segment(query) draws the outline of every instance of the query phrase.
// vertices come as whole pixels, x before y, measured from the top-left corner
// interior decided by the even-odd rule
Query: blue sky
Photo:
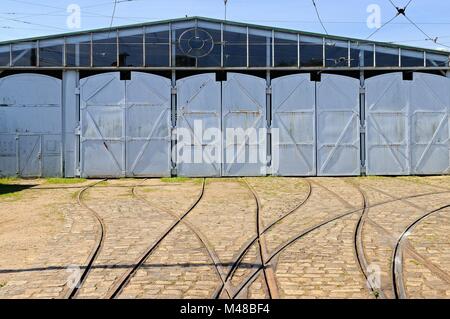
[[[103,27],[110,26],[114,0],[2,0],[0,11],[0,41]],[[373,40],[399,43],[415,46],[450,50],[446,45],[450,45],[450,1],[438,0],[413,0],[407,10],[407,15],[432,38],[438,37],[440,45],[426,39],[426,36],[413,26],[401,15],[374,35]],[[229,20],[323,33],[324,32],[318,20],[311,0],[228,0],[228,16]],[[197,15],[215,18],[224,18],[223,0],[118,0],[114,22],[114,25],[120,25]],[[326,28],[330,34],[359,38],[365,38],[375,30],[367,28],[367,7],[373,3],[381,7],[381,23],[386,22],[395,15],[396,9],[386,0],[315,0]],[[71,3],[81,6],[81,29],[68,29],[66,22],[68,15],[67,8]],[[409,0],[391,0],[399,7],[404,7]]]

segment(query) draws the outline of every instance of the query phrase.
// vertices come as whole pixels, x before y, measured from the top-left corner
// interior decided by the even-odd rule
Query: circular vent
[[[214,47],[214,43],[213,38],[210,33],[205,30],[197,28],[193,28],[185,31],[181,34],[178,41],[180,50],[187,56],[191,57],[198,58],[204,57],[211,53]]]

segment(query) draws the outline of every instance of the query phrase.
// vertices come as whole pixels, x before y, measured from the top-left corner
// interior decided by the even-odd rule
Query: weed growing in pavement
[[[191,181],[191,179],[187,177],[172,177],[168,178],[161,178],[161,182],[168,183],[177,183]]]
[[[78,178],[47,178],[46,181],[47,184],[77,184],[82,183],[86,181],[86,179]]]

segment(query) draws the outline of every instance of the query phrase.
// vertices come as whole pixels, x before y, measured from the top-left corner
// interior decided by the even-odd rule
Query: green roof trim
[[[220,24],[225,24],[235,26],[246,27],[256,29],[273,31],[283,33],[298,34],[306,36],[319,37],[334,40],[357,42],[364,44],[372,44],[379,45],[384,47],[397,48],[408,50],[423,51],[440,55],[450,55],[450,51],[424,48],[377,41],[373,41],[362,39],[339,36],[322,34],[320,33],[308,32],[290,29],[238,22],[197,16],[164,20],[150,22],[124,25],[111,28],[101,28],[82,31],[70,32],[52,35],[27,38],[0,42],[0,45],[14,44],[42,40],[48,40],[66,37],[80,36],[94,33],[107,32],[113,30],[124,30],[142,27],[149,27],[157,25],[193,21],[197,20],[202,21]]]

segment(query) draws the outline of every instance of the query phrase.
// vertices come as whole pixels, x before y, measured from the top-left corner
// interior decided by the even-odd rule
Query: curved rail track
[[[311,197],[312,191],[311,183],[307,180],[305,180],[307,185],[308,189],[306,196],[293,208],[279,218],[275,220],[267,226],[261,231],[256,230],[259,232],[259,237],[263,235],[271,229],[277,224],[286,218],[294,213],[304,205],[308,200]],[[225,283],[229,283],[234,274],[241,262],[244,257],[249,250],[258,239],[258,236],[255,236],[249,240],[243,247],[237,255],[237,258],[235,258],[235,261],[228,272],[225,278]],[[220,290],[213,295],[214,300],[215,299],[219,298],[222,291]],[[238,289],[238,293],[235,292],[232,297],[235,298],[242,289]]]
[[[270,299],[278,298],[278,290],[274,273],[273,269],[266,267],[265,257],[267,253],[267,246],[264,239],[261,234],[261,229],[262,225],[261,218],[261,202],[259,197],[257,193],[254,189],[248,182],[244,177],[244,181],[251,193],[254,198],[256,205],[256,241],[258,245],[259,255],[259,260],[263,269],[264,280],[266,285],[268,294]]]
[[[370,289],[376,298],[386,299],[386,297],[380,288],[375,286],[375,284],[369,279],[369,275],[368,270],[369,264],[365,256],[363,240],[362,233],[364,226],[368,217],[369,209],[370,204],[366,193],[361,189],[360,185],[355,184],[357,183],[349,182],[354,185],[354,187],[358,189],[363,199],[363,208],[362,212],[359,217],[354,231],[354,249],[357,261],[360,269]]]
[[[302,238],[311,233],[329,224],[351,215],[361,211],[363,209],[367,209],[376,207],[402,200],[410,199],[414,198],[418,198],[435,194],[439,194],[450,193],[450,191],[444,191],[440,192],[436,192],[420,194],[412,195],[385,201],[369,206],[365,205],[364,208],[358,208],[347,211],[339,215],[326,220],[316,225],[304,230],[280,246],[273,252],[269,256],[266,260],[264,264],[268,265],[281,253],[286,249]],[[256,270],[251,273],[237,289],[234,293],[235,298],[241,291],[255,280],[257,276],[263,268],[260,265]]]
[[[394,290],[395,298],[398,299],[407,299],[406,290],[404,286],[403,269],[403,260],[402,253],[403,241],[420,222],[428,217],[445,209],[450,207],[450,203],[428,212],[422,216],[413,221],[404,231],[400,236],[397,241],[395,245],[392,261],[392,278]]]
[[[209,243],[206,238],[193,224],[186,220],[186,218],[198,204],[204,196],[206,185],[206,179],[204,178],[202,182],[202,187],[199,195],[193,204],[180,216],[169,210],[162,209],[151,203],[143,197],[136,193],[136,188],[133,188],[132,193],[134,197],[143,202],[149,206],[165,212],[175,219],[174,223],[153,243],[149,246],[143,254],[133,263],[133,267],[128,270],[123,276],[116,281],[108,292],[106,297],[110,299],[115,298],[120,294],[138,270],[154,252],[162,241],[180,224],[187,226],[194,234],[201,243],[207,252],[209,257],[213,263],[216,272],[221,282],[221,286],[217,289],[221,291],[224,289],[229,297],[231,297],[228,286],[225,282],[225,277],[220,266],[220,261],[212,246]]]
[[[415,227],[424,219],[431,215],[450,207],[450,205],[445,205],[436,209],[426,212],[421,216],[413,221],[400,235],[399,237],[395,239],[395,243],[391,260],[392,289],[395,299],[406,299],[407,297],[406,290],[404,286],[403,269],[403,242]],[[407,205],[412,207],[420,211],[426,211],[426,209],[407,200],[407,198],[396,198],[389,193],[369,185],[364,185],[367,187],[384,195],[403,202]],[[429,186],[448,191],[448,188],[432,185]],[[434,192],[428,194],[431,195],[445,193],[447,192]],[[383,229],[387,234],[391,233],[384,229]]]
[[[98,213],[83,202],[83,196],[87,190],[106,180],[102,180],[85,187],[80,190],[77,196],[77,200],[79,205],[90,212],[98,223],[99,231],[97,232],[96,241],[94,246],[87,260],[87,262],[81,275],[78,281],[74,287],[70,287],[65,293],[66,298],[71,299],[75,298],[79,290],[83,284],[91,270],[93,265],[101,250],[103,245],[106,232],[106,226],[102,218]]]
[[[286,249],[300,239],[322,227],[361,211],[354,233],[354,248],[359,266],[365,278],[368,277],[367,269],[368,265],[364,252],[362,237],[362,230],[368,216],[369,209],[375,207],[398,201],[404,201],[412,206],[418,207],[407,200],[437,194],[450,194],[450,189],[429,185],[443,190],[402,197],[389,196],[393,199],[370,205],[366,195],[359,185],[354,185],[360,193],[363,199],[363,207],[356,207],[347,202],[352,208],[309,228],[304,230],[279,246],[269,254],[263,235],[279,223],[302,207],[309,199],[313,192],[311,182],[305,179],[308,189],[306,196],[293,209],[263,228],[261,220],[261,204],[258,194],[245,178],[244,181],[252,194],[256,203],[256,235],[247,242],[239,252],[235,261],[225,275],[219,259],[205,236],[185,219],[202,199],[205,192],[206,179],[203,179],[200,194],[191,206],[180,216],[173,212],[159,208],[135,192],[143,184],[117,187],[131,187],[133,196],[148,205],[170,214],[175,220],[169,228],[144,252],[127,272],[114,283],[107,293],[107,298],[116,298],[126,286],[137,271],[153,253],[162,241],[180,224],[186,225],[199,240],[206,250],[214,265],[216,273],[222,282],[212,297],[219,298],[224,290],[229,298],[235,298],[257,278],[261,271],[263,271],[265,284],[270,298],[278,296],[274,271],[275,267],[273,263],[275,258]],[[101,251],[106,233],[106,226],[100,215],[83,201],[83,197],[89,189],[96,186],[104,180],[102,180],[84,187],[78,192],[77,199],[79,205],[89,211],[97,222],[98,228],[95,244],[88,258],[83,271],[76,286],[66,289],[63,295],[70,299],[75,298],[90,272],[96,259]],[[428,212],[412,222],[399,237],[396,242],[392,260],[392,276],[395,298],[406,298],[402,274],[402,252],[403,242],[413,229],[424,219],[431,215],[450,207],[450,205],[446,205]],[[246,254],[255,243],[258,243],[260,265],[246,277],[242,283],[232,292],[229,285],[232,278]],[[386,296],[375,287],[371,286],[371,290],[378,293],[382,299]],[[339,195],[330,190],[333,194],[344,201]]]

